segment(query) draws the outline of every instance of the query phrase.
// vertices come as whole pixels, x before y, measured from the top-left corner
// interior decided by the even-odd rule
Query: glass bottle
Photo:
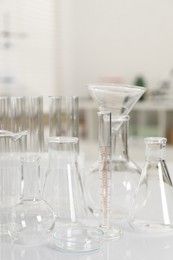
[[[133,204],[129,216],[129,222],[132,227],[136,230],[150,232],[153,234],[157,234],[161,232],[173,231],[173,209],[172,205],[173,201],[173,187],[171,179],[165,161],[165,156],[166,138],[160,137],[149,137],[145,138],[146,152],[146,160],[142,170],[140,181],[135,193]]]
[[[130,159],[128,151],[128,135],[129,115],[123,116],[112,116],[112,123],[111,132],[112,136],[111,140],[112,146],[112,190],[111,213],[110,211],[111,217],[115,220],[123,220],[127,219],[132,202],[133,197],[134,193],[139,181],[141,171],[139,167]],[[97,217],[99,214],[98,202],[99,200],[99,192],[97,188],[97,183],[99,174],[98,171],[98,166],[99,165],[95,164],[86,175],[85,182],[87,193],[87,204],[90,211],[92,213]]]

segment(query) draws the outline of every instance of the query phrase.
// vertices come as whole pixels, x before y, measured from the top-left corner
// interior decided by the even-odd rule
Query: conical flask
[[[112,152],[111,150],[112,157],[111,161],[112,169],[111,181],[112,185],[111,196],[111,208],[110,212],[112,219],[117,220],[123,220],[127,219],[132,203],[133,197],[140,178],[141,170],[138,165],[133,162],[129,157],[128,140],[128,134],[129,116],[127,115],[121,116],[113,116],[111,120],[112,122],[111,132],[112,136]],[[99,214],[99,188],[97,188],[98,177],[99,175],[98,165],[96,163],[86,175],[85,182],[87,194],[87,204],[91,212],[97,217]]]
[[[135,193],[133,204],[129,216],[129,222],[132,227],[136,230],[150,232],[153,234],[158,234],[161,232],[173,231],[173,206],[172,208],[173,200],[173,187],[171,179],[166,165],[164,156],[164,152],[166,145],[166,138],[158,137],[149,137],[145,138],[146,152],[146,161],[142,170],[140,181]]]
[[[85,225],[87,218],[87,213],[82,184],[77,164],[78,144],[78,138],[74,137],[62,137],[50,137],[48,150],[49,156],[49,165],[47,173],[45,185],[43,189],[43,196],[52,206],[56,216],[55,231],[53,237],[56,248],[63,251],[83,253],[82,252],[94,251],[100,248],[103,236],[102,230],[93,227],[89,227]]]
[[[60,137],[49,137],[48,146],[48,151],[49,157],[48,168],[45,183],[43,190],[43,198],[45,198],[52,207],[56,216],[56,226],[66,224],[76,224],[81,220],[86,219],[87,214],[83,191],[83,188],[80,175],[78,169],[77,163],[78,147],[78,137],[68,137],[62,136]]]

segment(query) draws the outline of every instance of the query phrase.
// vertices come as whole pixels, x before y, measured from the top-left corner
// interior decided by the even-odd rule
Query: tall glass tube
[[[61,103],[62,97],[60,96],[50,96],[49,99],[49,136],[60,136],[61,134]]]
[[[11,129],[10,130],[15,133],[24,131],[25,129],[26,131],[26,108],[25,97],[23,96],[12,96],[10,99],[10,125]],[[16,153],[17,150],[21,152],[26,151],[27,137],[25,134],[24,139],[25,140],[20,139],[18,143],[18,148],[14,142],[10,144],[13,146],[13,151],[15,151]]]
[[[9,97],[5,96],[1,96],[0,99],[0,130],[10,130],[9,113]],[[0,138],[0,152],[10,151],[9,150],[9,140],[6,138]]]
[[[28,147],[31,152],[43,152],[44,150],[44,134],[43,115],[43,97],[41,96],[33,96],[29,97],[28,104],[29,110],[28,108],[29,116],[29,130],[30,138]]]
[[[63,96],[65,97],[59,96],[50,96],[49,99],[49,137],[61,136],[74,137],[79,137],[79,118],[78,101],[78,97],[76,96]],[[78,145],[79,146],[79,142]],[[79,151],[79,147],[78,148]]]
[[[67,96],[63,98],[62,109],[62,135],[69,136],[78,137],[78,97],[71,96]]]
[[[111,169],[112,171],[111,162],[111,113],[109,112],[98,112],[99,124],[99,168],[100,190],[100,227],[102,230],[104,234],[104,238],[107,239],[115,239],[121,237],[122,233],[122,230],[115,227],[110,224],[110,218],[111,196],[112,191],[111,186]]]

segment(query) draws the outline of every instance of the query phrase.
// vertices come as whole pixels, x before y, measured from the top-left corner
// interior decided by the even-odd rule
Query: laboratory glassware
[[[133,203],[129,216],[129,223],[136,231],[140,231],[147,232],[154,235],[155,234],[164,233],[169,231],[173,231],[173,209],[172,205],[173,201],[173,186],[165,160],[166,138],[162,137],[148,137],[144,139],[146,147],[145,154],[146,160],[144,166],[143,166],[139,184],[136,190],[134,198]]]
[[[10,100],[8,96],[1,96],[0,99],[0,130],[4,130],[8,131],[10,130],[9,126],[10,124],[9,117],[10,119],[9,114],[9,106]],[[9,150],[9,149],[8,140],[9,142],[8,138],[0,138],[0,152],[4,152]]]
[[[58,137],[49,137],[48,142],[48,158],[49,156],[48,167],[45,183],[43,190],[43,196],[48,202],[52,207],[55,213],[56,217],[56,222],[60,222],[75,223],[77,219],[81,219],[86,217],[86,208],[83,191],[83,188],[78,168],[77,161],[77,156],[78,138],[74,137],[65,137],[62,136]]]
[[[119,116],[113,116],[111,122],[112,120],[111,136],[112,134],[112,163],[111,161],[112,169],[111,178],[112,184],[111,197],[112,195],[111,210],[111,217],[115,220],[127,220],[128,215],[131,207],[134,193],[139,181],[140,177],[141,170],[137,164],[132,161],[129,156],[128,145],[128,135],[129,115],[121,115]],[[100,194],[97,183],[98,183],[98,178],[97,167],[94,171],[89,172],[85,181],[87,196],[87,204],[90,210],[95,216],[99,216],[99,206],[98,208],[99,194]],[[117,131],[117,125],[121,124]]]
[[[75,137],[79,138],[79,110],[78,108],[79,104],[78,97],[76,96],[50,96],[49,99],[49,137],[56,136],[64,136]],[[78,141],[78,145],[79,147],[79,143]],[[78,146],[78,150],[79,152],[79,148]]]
[[[1,151],[0,156],[0,235],[8,235],[10,224],[12,220],[11,217],[11,209],[15,204],[19,202],[21,194],[21,182],[22,178],[21,174],[20,153],[15,153],[10,151],[11,146],[10,142],[14,142],[16,145],[16,150],[20,151],[19,150],[20,147],[19,140],[21,141],[26,135],[26,131],[15,133],[9,131],[1,130],[0,133],[0,139],[7,139],[9,140],[9,150],[4,152]]]
[[[106,111],[111,112],[112,116],[112,120],[111,124],[112,124],[111,130],[113,140],[112,139],[112,144],[114,141],[113,147],[111,148],[116,149],[116,133],[121,126],[122,125],[122,121],[118,121],[120,122],[114,120],[115,116],[126,115],[129,113],[135,104],[144,93],[146,89],[146,88],[142,87],[126,85],[108,84],[89,84],[88,87],[89,92],[94,101],[96,102],[100,111]],[[99,174],[98,163],[99,162],[95,162],[86,174],[86,181],[88,177],[96,175],[95,176]],[[93,210],[89,204],[89,208],[92,213],[94,213]]]
[[[9,111],[10,117],[10,129],[11,131],[16,133],[19,132],[26,130],[26,101],[24,96],[11,96],[10,99],[10,108],[9,106],[10,112]],[[19,139],[19,143],[21,147],[19,148],[20,152],[22,152],[26,151],[27,141],[27,135],[25,135],[20,141]],[[14,145],[16,144],[14,143],[13,143]],[[15,150],[14,151],[15,153]]]
[[[133,107],[146,90],[146,88],[144,87],[130,85],[112,84],[90,84],[89,83],[88,88],[89,93],[98,106],[99,110],[102,111],[107,111],[112,113],[112,116],[125,115],[129,114],[129,113]]]
[[[60,96],[50,96],[49,99],[49,136],[61,136],[61,103],[62,97]]]
[[[21,158],[22,180],[22,193],[20,202],[14,206],[11,210],[11,217],[12,221],[10,226],[10,230],[9,232],[11,236],[18,244],[31,245],[37,245],[43,243],[48,239],[54,226],[55,218],[53,210],[50,206],[46,201],[42,199],[40,189],[40,157],[36,154],[24,154]]]
[[[47,173],[45,185],[43,189],[43,196],[51,205],[55,213],[56,217],[55,231],[53,236],[55,245],[59,250],[71,252],[84,252],[93,251],[99,248],[102,240],[102,232],[100,229],[92,227],[87,227],[85,224],[87,220],[87,211],[83,192],[83,188],[77,164],[78,144],[78,137],[49,137],[49,165]]]
[[[27,147],[29,152],[40,153],[44,152],[45,148],[44,137],[44,133],[43,114],[43,97],[41,96],[30,96],[27,99],[28,105],[28,109],[29,129],[29,135]]]
[[[79,120],[78,101],[78,97],[76,96],[50,96],[49,99],[49,136],[66,136],[79,137]]]
[[[26,98],[27,108],[27,118],[28,128],[27,145],[27,149],[28,153],[36,154],[39,156],[40,178],[40,189],[42,189],[43,183],[44,183],[47,165],[47,154],[45,146],[46,145],[45,140],[45,132],[46,132],[44,127],[43,106],[44,102],[43,96],[29,96]],[[32,177],[30,181],[32,182]]]
[[[99,178],[100,186],[99,184],[100,214],[100,224],[99,226],[103,232],[104,239],[116,239],[122,236],[122,230],[119,228],[111,224],[110,219],[111,202],[112,196],[112,164],[111,133],[111,113],[109,112],[100,112],[98,113],[99,123],[99,166],[98,164],[99,170]],[[97,188],[98,183],[95,183],[95,184]]]

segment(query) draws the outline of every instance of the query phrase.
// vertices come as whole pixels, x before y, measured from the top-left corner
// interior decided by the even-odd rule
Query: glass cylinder
[[[160,137],[149,137],[145,138],[146,152],[146,160],[142,170],[140,181],[135,193],[133,204],[129,216],[129,222],[132,227],[136,230],[140,231],[144,231],[153,234],[158,234],[161,232],[173,231],[173,209],[172,205],[173,199],[173,187],[172,183],[167,167],[165,160],[165,156],[166,138]]]
[[[62,224],[63,223],[77,223],[79,220],[86,219],[86,207],[84,197],[82,184],[80,175],[78,170],[77,163],[77,156],[78,138],[74,137],[62,137],[50,137],[48,144],[48,150],[49,158],[48,167],[45,184],[43,190],[43,198],[45,198],[52,207],[55,213],[56,217],[56,223]]]
[[[112,196],[110,213],[112,219],[117,220],[126,220],[128,216],[132,203],[134,193],[139,181],[141,172],[140,168],[130,159],[128,150],[128,134],[129,116],[112,116],[111,119],[112,126],[111,127],[111,141],[112,149],[111,147],[112,165],[112,178],[111,184],[112,186],[111,194]],[[90,211],[93,214],[97,217],[99,216],[99,209],[98,205],[99,197],[99,190],[96,185],[98,181],[99,171],[98,162],[92,166],[85,178],[85,183],[87,194],[87,204]]]
[[[0,129],[1,131],[6,130],[4,131],[10,130],[9,109],[10,101],[9,97],[5,96],[1,96],[0,99]],[[6,138],[0,138],[0,152],[10,151],[9,150],[9,140]]]
[[[34,152],[37,153],[42,152],[45,150],[44,143],[44,133],[43,114],[43,97],[41,96],[32,96],[28,97],[28,108],[29,128],[29,136],[28,149],[30,152]]]
[[[100,227],[103,232],[104,238],[105,239],[116,239],[122,236],[122,230],[116,227],[110,223],[111,215],[110,217],[111,208],[112,192],[112,153],[111,149],[112,147],[111,128],[112,130],[111,123],[111,113],[109,112],[100,112],[98,113],[99,123],[99,175],[100,185],[99,189],[100,209]],[[98,183],[95,183],[96,187],[98,186]]]
[[[61,136],[61,103],[62,97],[60,96],[50,96],[49,99],[49,136]]]
[[[11,97],[10,98],[10,130],[15,133],[20,132],[26,130],[26,104],[25,97],[23,96],[13,96]],[[27,135],[25,135],[25,140],[19,140],[18,147],[14,147],[16,146],[14,142],[10,145],[14,146],[13,149],[14,152],[18,152],[17,149],[21,152],[22,152],[26,151],[27,141]],[[20,148],[19,146],[20,144]]]
[[[78,137],[79,133],[79,126],[78,97],[76,96],[64,96],[66,97],[58,96],[50,96],[49,99],[49,135],[50,137],[55,136],[67,136]]]

